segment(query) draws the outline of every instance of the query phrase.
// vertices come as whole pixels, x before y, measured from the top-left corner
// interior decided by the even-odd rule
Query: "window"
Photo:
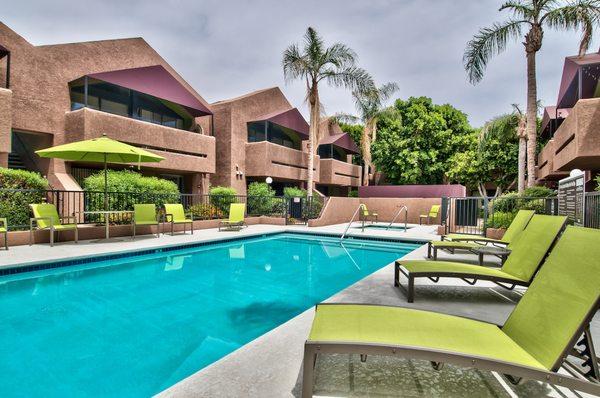
[[[71,110],[76,110],[86,106],[90,108],[117,115],[138,119],[146,122],[158,124],[178,129],[189,130],[192,124],[193,118],[182,106],[142,93],[112,84],[88,78],[87,83],[87,104],[85,94],[86,77],[70,84]]]
[[[267,140],[265,134],[266,128],[266,122],[252,122],[248,124],[248,142],[259,142]]]
[[[340,161],[347,162],[347,154],[345,150],[331,144],[325,144],[318,147],[318,154],[321,159],[335,159]]]

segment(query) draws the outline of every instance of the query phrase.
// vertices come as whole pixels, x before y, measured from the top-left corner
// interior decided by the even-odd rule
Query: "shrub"
[[[237,192],[234,188],[230,187],[217,186],[210,189],[210,196],[211,204],[218,208],[221,212],[225,214],[229,214],[229,210],[230,204],[236,202],[236,198]]]
[[[348,193],[348,197],[358,197],[358,190],[350,190]]]
[[[248,186],[247,193],[247,212],[251,215],[269,215],[274,212],[277,202],[274,200],[275,192],[270,185],[264,182],[253,182]]]
[[[192,215],[193,219],[203,219],[224,218],[224,213],[220,209],[213,205],[209,204],[196,204],[189,207],[188,210]]]
[[[284,196],[289,198],[292,197],[297,197],[306,198],[307,196],[307,191],[303,189],[295,187],[285,187],[283,192]]]
[[[516,212],[494,212],[491,216],[486,223],[486,228],[503,228],[505,229],[509,227],[516,215]]]
[[[133,205],[137,203],[153,203],[159,207],[166,203],[177,203],[181,200],[177,185],[171,181],[154,177],[147,177],[133,171],[127,170],[118,171],[112,170],[108,170],[108,184],[107,191],[113,193],[108,196],[109,202],[107,207],[111,210],[133,210]],[[84,190],[90,192],[86,196],[86,210],[100,210],[104,208],[104,172],[100,171],[84,179],[83,186]],[[120,217],[115,217],[114,222],[126,222],[128,221]],[[102,221],[99,217],[97,221]]]
[[[530,187],[525,189],[522,196],[528,198],[541,198],[552,197],[556,195],[556,192],[553,190],[544,186],[533,186],[535,187]]]
[[[493,200],[492,204],[494,212],[510,212],[514,211],[517,206],[519,196],[517,192],[508,192]]]
[[[39,174],[34,172],[22,170],[0,168],[0,188],[10,190],[30,190],[19,192],[8,192],[0,190],[0,217],[6,217],[9,226],[13,229],[26,229],[29,223],[30,211],[29,204],[40,203],[44,201],[46,197],[44,191],[49,188],[48,181]]]
[[[595,178],[595,180],[597,185],[595,189],[596,191],[600,191],[600,175]]]

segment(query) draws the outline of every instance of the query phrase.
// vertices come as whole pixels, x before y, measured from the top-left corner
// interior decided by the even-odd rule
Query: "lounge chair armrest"
[[[32,228],[34,223],[35,223],[37,227],[37,222],[43,220],[47,220],[50,222],[50,226],[54,226],[55,222],[53,217],[31,217],[30,220],[30,228]]]
[[[8,228],[7,218],[0,218],[0,226],[3,226],[4,228]]]
[[[164,214],[164,218],[165,222],[173,222],[173,214],[169,213],[165,213],[167,214]],[[169,219],[170,217],[170,221]]]
[[[77,218],[75,215],[70,215],[72,216],[61,216],[60,218],[61,222],[63,220],[73,220],[75,225],[76,224],[77,224],[78,219]]]

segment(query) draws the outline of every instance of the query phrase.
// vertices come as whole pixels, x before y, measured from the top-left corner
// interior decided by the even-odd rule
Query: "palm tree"
[[[375,174],[375,167],[372,161],[371,146],[376,139],[377,127],[377,122],[380,116],[389,111],[384,105],[398,89],[397,83],[391,82],[378,87],[373,86],[370,90],[360,91],[354,90],[352,94],[358,114],[358,117],[350,115],[340,114],[335,117],[339,120],[350,122],[360,122],[363,126],[361,140],[361,152],[363,160],[363,179],[362,184],[368,187],[370,170]]]
[[[600,5],[599,0],[575,0],[571,1],[555,0],[514,0],[505,2],[498,11],[509,10],[513,16],[504,22],[494,24],[490,27],[483,28],[468,42],[463,59],[470,83],[476,84],[481,81],[487,64],[492,57],[504,51],[509,40],[523,40],[527,63],[527,96],[526,119],[527,151],[527,186],[533,186],[535,182],[535,163],[537,136],[536,126],[537,110],[536,54],[541,48],[545,27],[563,30],[582,30],[582,36],[579,46],[579,56],[584,55],[588,48],[593,34],[593,29],[598,23],[600,12]],[[525,29],[527,33],[523,36]]]
[[[519,140],[518,153],[518,175],[517,179],[518,193],[521,194],[524,192],[526,184],[525,174],[526,164],[526,150],[527,146],[526,123],[526,119],[525,115],[517,104],[512,104],[513,110],[513,114],[517,116],[518,122],[516,128],[516,134]]]
[[[301,79],[305,81],[307,91],[306,98],[309,104],[310,112],[310,122],[308,152],[309,152],[307,185],[308,195],[312,196],[314,176],[314,158],[317,147],[318,132],[321,115],[321,105],[319,97],[319,83],[323,81],[332,87],[342,87],[360,91],[369,90],[373,85],[373,81],[370,75],[364,70],[356,66],[357,56],[353,50],[341,43],[335,43],[329,47],[325,47],[323,40],[313,28],[309,27],[305,33],[302,47],[296,44],[290,45],[284,52],[282,61],[284,74],[286,81]]]

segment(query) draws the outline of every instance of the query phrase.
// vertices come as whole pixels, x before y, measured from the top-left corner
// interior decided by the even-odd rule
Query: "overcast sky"
[[[465,44],[479,28],[508,17],[497,12],[500,0],[362,0],[358,1],[340,0],[252,0],[128,1],[68,0],[20,0],[3,9],[2,21],[34,45],[142,36],[209,102],[230,98],[261,88],[280,86],[290,101],[306,115],[305,88],[301,83],[285,84],[281,66],[281,54],[289,44],[300,41],[307,26],[314,26],[327,43],[343,42],[358,52],[360,65],[368,70],[379,83],[394,81],[401,87],[397,97],[428,96],[438,103],[449,103],[467,113],[472,124],[478,126],[495,115],[509,111],[511,103],[525,104],[525,59],[522,43],[513,43],[505,53],[493,59],[482,82],[475,87],[467,82],[462,62]],[[576,54],[578,46],[579,33],[558,33],[549,31],[545,34],[543,47],[538,57],[538,93],[544,105],[552,105],[556,100],[564,56]],[[322,87],[321,95],[327,114],[354,111],[348,91]],[[597,51],[599,42],[595,39],[590,50]]]

